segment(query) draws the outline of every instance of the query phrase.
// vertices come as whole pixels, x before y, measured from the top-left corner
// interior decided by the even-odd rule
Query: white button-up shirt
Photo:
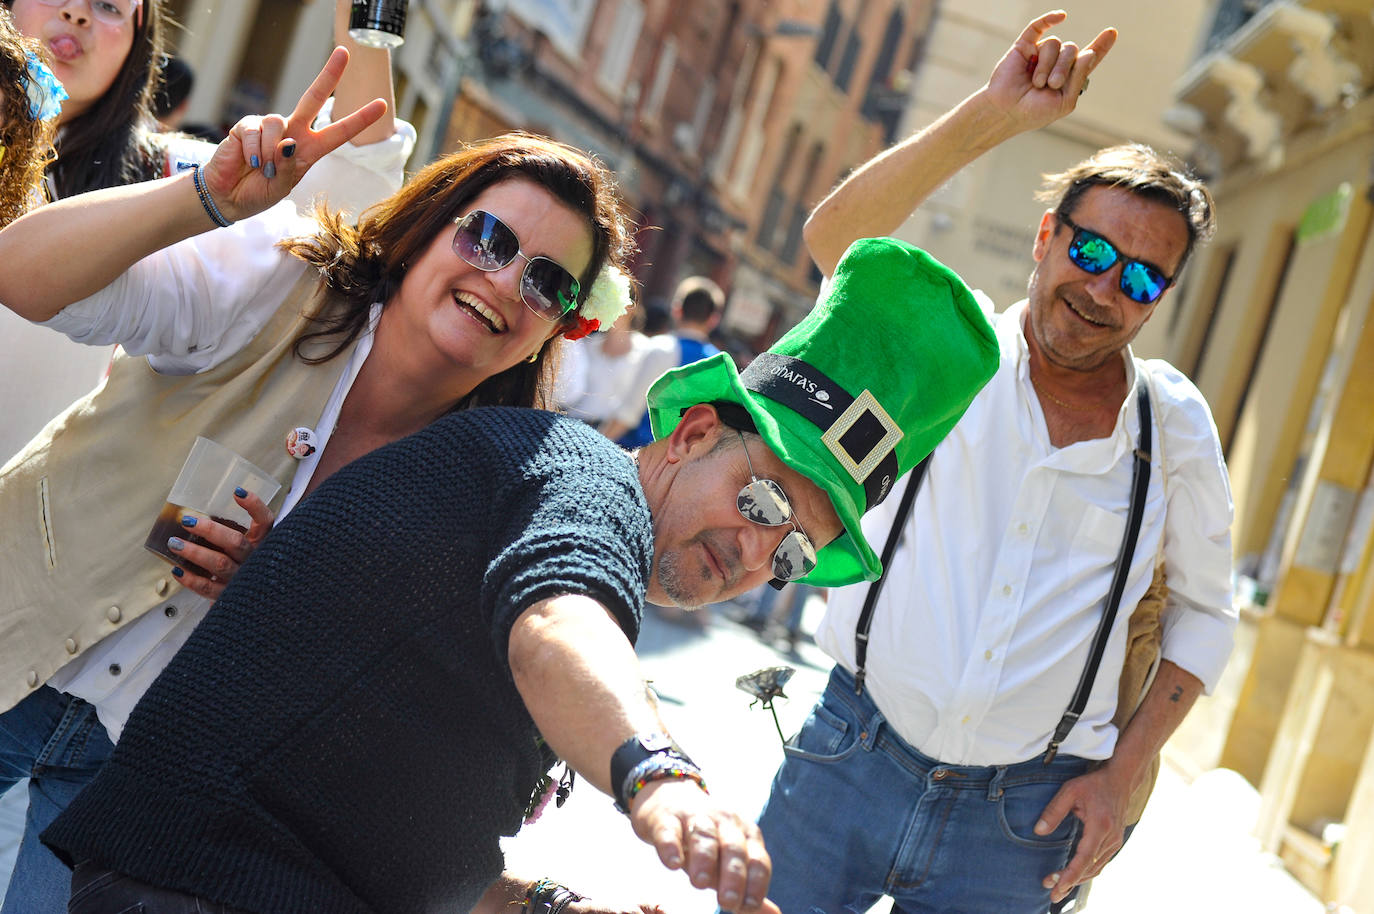
[[[924,754],[950,764],[989,765],[1019,763],[1042,754],[1084,671],[1124,535],[1139,422],[1136,396],[1125,398],[1110,436],[1055,448],[1030,381],[1028,351],[1022,328],[1024,301],[996,319],[1002,360],[998,371],[934,454],[875,610],[866,664],[866,689],[897,733]],[[1118,734],[1113,724],[1128,617],[1148,586],[1162,548],[1170,593],[1163,617],[1163,656],[1214,688],[1229,654],[1236,617],[1231,601],[1230,489],[1214,425],[1202,395],[1181,373],[1163,361],[1136,362],[1124,355],[1128,382],[1134,384],[1140,365],[1149,378],[1154,422],[1151,477],[1141,529],[1119,612],[1085,711],[1061,747],[1061,753],[1096,759],[1110,757]],[[855,628],[869,584],[834,590],[816,640],[849,671],[855,671]],[[864,518],[865,533],[878,549],[886,540],[901,495],[897,491]]]

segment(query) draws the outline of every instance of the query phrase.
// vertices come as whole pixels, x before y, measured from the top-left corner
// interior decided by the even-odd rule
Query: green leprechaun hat
[[[998,346],[987,317],[960,277],[923,251],[889,237],[855,241],[840,261],[823,298],[804,319],[739,374],[726,352],[665,373],[649,389],[648,403],[653,433],[660,438],[672,433],[685,409],[699,403],[734,403],[745,407],[760,435],[781,459],[827,492],[847,532],[819,550],[817,566],[805,580],[822,587],[877,579],[882,565],[859,525],[862,514],[883,500],[898,477],[923,459],[947,434],[998,366]]]

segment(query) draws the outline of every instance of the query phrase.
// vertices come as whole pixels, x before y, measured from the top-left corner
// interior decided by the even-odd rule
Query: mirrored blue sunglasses
[[[1056,214],[1058,220],[1074,232],[1067,251],[1068,257],[1075,266],[1093,275],[1104,273],[1119,261],[1123,262],[1119,285],[1123,293],[1132,300],[1141,304],[1154,304],[1174,281],[1158,268],[1142,260],[1124,258],[1116,246],[1099,234],[1076,224],[1063,214]]]

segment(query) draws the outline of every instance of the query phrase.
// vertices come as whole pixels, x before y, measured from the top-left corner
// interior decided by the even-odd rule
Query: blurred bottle
[[[353,0],[350,19],[349,36],[359,43],[373,47],[394,49],[403,43],[408,0]]]

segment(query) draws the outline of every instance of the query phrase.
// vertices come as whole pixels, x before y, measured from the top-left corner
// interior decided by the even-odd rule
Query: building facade
[[[1215,5],[1203,52],[1175,87],[1174,121],[1193,130],[1192,157],[1212,174],[1220,218],[1219,234],[1192,269],[1193,283],[1171,320],[1167,355],[1195,379],[1212,405],[1230,469],[1237,512],[1233,533],[1248,635],[1253,645],[1218,762],[1244,774],[1261,790],[1260,838],[1319,896],[1359,912],[1374,911],[1374,584],[1370,530],[1374,512],[1374,427],[1369,407],[1374,390],[1374,236],[1371,232],[1371,174],[1374,164],[1374,23],[1369,0],[1303,0],[1297,3],[1225,0]]]

